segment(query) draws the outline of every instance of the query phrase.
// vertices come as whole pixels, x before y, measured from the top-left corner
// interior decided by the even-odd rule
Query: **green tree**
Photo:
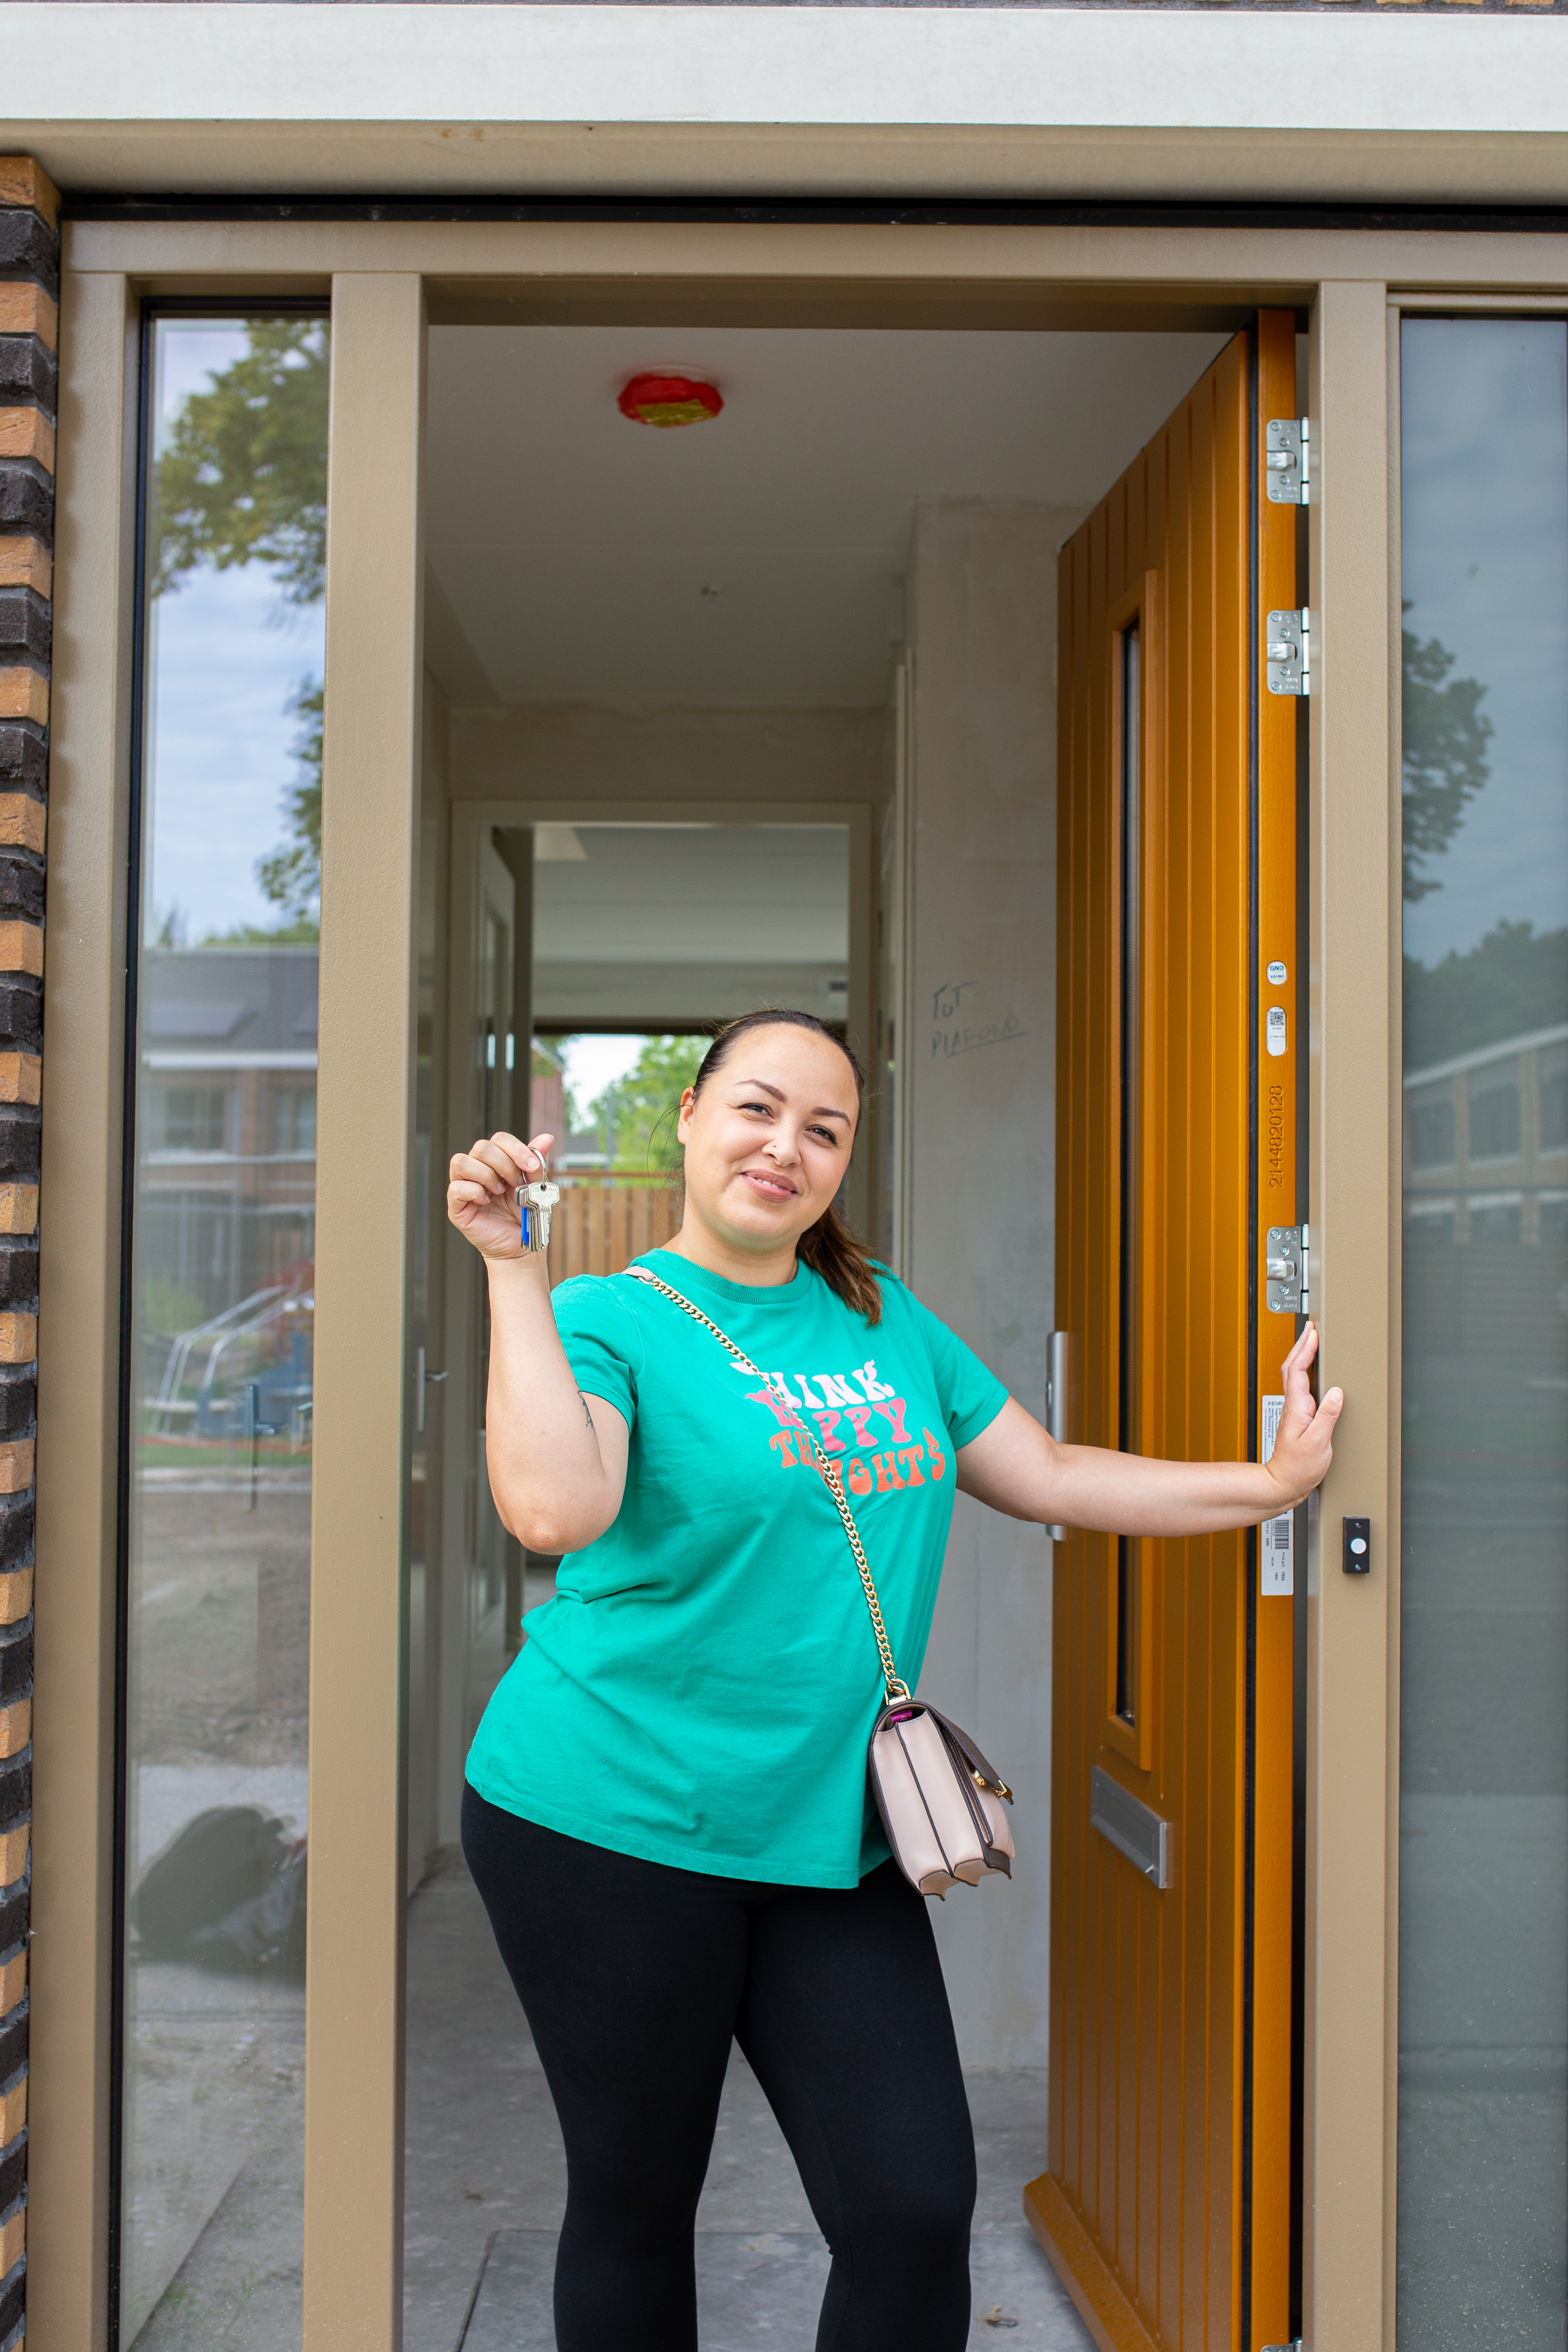
[[[1488,688],[1474,678],[1450,678],[1455,657],[1436,637],[1422,641],[1407,628],[1403,631],[1403,893],[1405,902],[1414,902],[1442,887],[1440,877],[1425,870],[1428,862],[1443,856],[1451,845],[1468,804],[1490,776],[1486,747],[1493,733],[1492,721],[1479,707]]]
[[[158,555],[153,593],[175,590],[182,576],[205,561],[220,572],[258,561],[271,565],[286,602],[305,606],[324,593],[329,367],[327,322],[315,319],[251,322],[246,353],[210,379],[210,389],[188,396],[159,458],[156,473]]]
[[[321,319],[252,322],[246,352],[185,401],[157,463],[157,594],[174,593],[184,577],[204,562],[221,572],[258,562],[268,564],[286,603],[302,607],[317,603],[324,593],[329,362],[328,325]],[[300,774],[285,803],[288,838],[257,865],[258,886],[284,919],[274,929],[235,936],[306,940],[318,936],[324,704],[322,681],[307,677],[289,708],[302,723],[294,749]]]
[[[691,1084],[710,1041],[707,1036],[666,1035],[647,1037],[631,1071],[602,1093],[588,1108],[588,1126],[610,1129],[613,1162],[618,1167],[638,1173],[678,1172],[684,1158],[675,1135],[675,1121],[683,1090]]]
[[[321,883],[321,806],[325,693],[320,681],[305,680],[290,707],[303,723],[294,749],[301,777],[285,802],[291,839],[258,863],[258,879],[265,896],[282,909],[285,919],[296,924],[310,921],[319,904]]]
[[[1455,1055],[1561,1024],[1568,999],[1568,929],[1536,933],[1531,922],[1504,919],[1463,955],[1451,951],[1430,968],[1407,956],[1404,967],[1405,1057],[1408,1067],[1429,1066]]]

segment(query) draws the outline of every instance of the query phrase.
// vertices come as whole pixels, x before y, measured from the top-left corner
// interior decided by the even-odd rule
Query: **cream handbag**
[[[862,1584],[878,1644],[887,1698],[872,1732],[868,1753],[869,1783],[894,1858],[921,1895],[942,1897],[957,1883],[973,1886],[989,1872],[1010,1875],[1016,1849],[1005,1806],[1012,1802],[1012,1791],[965,1733],[930,1706],[913,1697],[897,1673],[872,1574],[836,1465],[805,1425],[817,1468],[838,1509]],[[678,1290],[636,1264],[626,1271],[673,1302],[716,1338],[743,1370],[763,1381],[764,1375],[711,1320]]]

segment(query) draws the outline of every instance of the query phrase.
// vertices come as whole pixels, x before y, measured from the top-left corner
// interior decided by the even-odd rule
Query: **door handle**
[[[449,1375],[446,1370],[433,1370],[426,1369],[426,1350],[422,1345],[416,1350],[416,1433],[423,1433],[426,1427],[426,1390],[427,1385],[444,1382]]]
[[[1049,1435],[1059,1443],[1070,1443],[1071,1413],[1071,1337],[1067,1331],[1054,1330],[1047,1336],[1045,1425]],[[1047,1525],[1046,1533],[1053,1541],[1066,1541],[1068,1531],[1064,1525]]]

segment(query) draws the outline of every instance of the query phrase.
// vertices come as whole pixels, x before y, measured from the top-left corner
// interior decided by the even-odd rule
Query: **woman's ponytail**
[[[830,1205],[823,1217],[802,1236],[796,1247],[799,1259],[812,1268],[847,1305],[873,1326],[881,1321],[882,1301],[878,1276],[865,1250],[835,1207]]]

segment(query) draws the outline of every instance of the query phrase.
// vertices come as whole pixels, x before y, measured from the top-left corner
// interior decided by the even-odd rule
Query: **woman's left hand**
[[[1343,1391],[1334,1387],[1315,1405],[1307,1377],[1318,1348],[1318,1331],[1309,1325],[1286,1358],[1283,1368],[1284,1407],[1270,1462],[1175,1462],[1057,1441],[1012,1397],[991,1424],[957,1451],[956,1481],[961,1490],[1010,1516],[1027,1520],[1134,1536],[1183,1538],[1264,1522],[1289,1511],[1320,1484],[1331,1465],[1333,1431],[1343,1404]]]
[[[1307,1373],[1318,1351],[1319,1337],[1315,1325],[1308,1324],[1283,1362],[1284,1404],[1273,1451],[1264,1470],[1280,1491],[1279,1511],[1292,1508],[1321,1483],[1331,1463],[1333,1433],[1344,1402],[1342,1390],[1333,1386],[1317,1402],[1313,1401]]]

